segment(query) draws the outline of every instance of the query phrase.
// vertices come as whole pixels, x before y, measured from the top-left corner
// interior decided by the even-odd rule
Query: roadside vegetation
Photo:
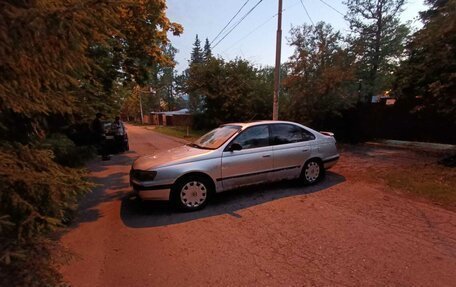
[[[389,170],[386,172],[378,174],[390,188],[427,198],[431,201],[444,206],[454,209],[456,209],[456,170],[435,164],[425,166],[421,165],[413,165],[397,170]]]
[[[295,52],[281,66],[281,84],[279,111],[280,119],[299,122],[321,130],[330,130],[336,133],[338,140],[357,142],[378,138],[432,142],[456,143],[456,104],[454,96],[456,85],[453,74],[455,63],[455,0],[425,0],[430,8],[420,14],[423,27],[415,31],[409,24],[399,21],[404,4],[403,0],[346,0],[348,12],[345,16],[351,27],[349,33],[344,33],[324,22],[319,22],[314,25],[303,24],[292,27],[286,39]],[[227,122],[270,119],[272,114],[273,82],[273,67],[256,65],[242,58],[228,60],[213,54],[207,38],[204,44],[196,34],[188,68],[183,72],[160,71],[156,82],[150,82],[155,92],[141,99],[146,111],[169,111],[186,107],[194,114],[194,129],[209,129]],[[124,112],[138,118],[139,96],[132,93]],[[373,97],[384,97],[381,104],[371,104]],[[394,105],[385,105],[386,98],[396,100]],[[175,50],[168,49],[169,56],[174,57]],[[182,101],[183,97],[188,97],[187,107]]]
[[[171,22],[165,15],[165,2],[148,0],[132,1],[0,1],[0,219],[0,286],[57,286],[63,282],[57,271],[55,259],[62,258],[57,242],[49,239],[51,233],[69,224],[81,196],[90,191],[92,185],[87,180],[87,173],[83,168],[84,162],[95,155],[89,125],[96,112],[101,112],[109,116],[118,115],[121,107],[132,91],[137,91],[139,86],[144,85],[152,78],[153,72],[175,64],[167,54],[169,45],[168,32],[178,36],[183,30],[179,24]]]

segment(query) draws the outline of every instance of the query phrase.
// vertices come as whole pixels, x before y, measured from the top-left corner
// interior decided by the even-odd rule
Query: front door
[[[229,147],[223,152],[222,159],[222,183],[225,190],[236,188],[242,186],[260,183],[267,181],[268,173],[273,169],[272,147],[270,144],[269,129],[267,125],[261,125],[248,128],[239,134],[231,143],[238,143],[243,149],[235,151],[229,151]]]

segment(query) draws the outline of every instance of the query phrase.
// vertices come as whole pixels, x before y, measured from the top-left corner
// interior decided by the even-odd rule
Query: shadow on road
[[[102,161],[98,158],[88,164],[88,168],[91,172],[91,176],[87,179],[95,184],[92,192],[88,194],[80,201],[77,216],[77,220],[74,221],[71,228],[75,228],[82,223],[95,221],[102,217],[99,206],[100,204],[108,202],[122,199],[129,190],[128,177],[129,167],[137,154],[133,152],[129,152],[123,154],[113,155],[110,161]]]
[[[211,202],[202,210],[188,213],[177,211],[168,202],[143,202],[130,193],[122,199],[120,214],[122,220],[125,225],[132,228],[141,228],[163,226],[175,224],[223,214],[227,214],[238,218],[243,217],[235,212],[237,211],[282,198],[293,196],[310,194],[324,190],[345,181],[345,177],[332,172],[327,172],[326,178],[317,185],[309,186],[303,186],[294,181],[277,183],[246,188],[226,192],[215,195]]]

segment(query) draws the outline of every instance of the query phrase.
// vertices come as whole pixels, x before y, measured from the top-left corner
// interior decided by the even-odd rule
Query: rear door
[[[314,147],[315,137],[312,133],[296,125],[290,124],[271,124],[271,139],[273,147],[273,171],[270,176],[272,180],[290,179],[299,177],[302,167],[305,162],[309,158]]]
[[[273,167],[272,148],[270,144],[270,137],[268,125],[260,125],[248,128],[240,133],[232,142],[240,144],[243,150],[233,151],[229,151],[230,144],[223,153],[222,158],[222,182],[224,189],[231,189],[239,187],[263,182],[267,180],[267,173],[271,171]]]

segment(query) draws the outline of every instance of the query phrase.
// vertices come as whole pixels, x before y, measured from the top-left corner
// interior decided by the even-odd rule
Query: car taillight
[[[334,137],[334,133],[326,131],[320,131],[320,133],[327,136]]]

